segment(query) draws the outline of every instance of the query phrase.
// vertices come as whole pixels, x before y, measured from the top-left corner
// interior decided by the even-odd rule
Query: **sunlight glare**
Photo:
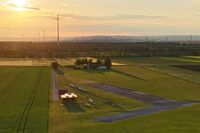
[[[27,5],[27,2],[24,0],[10,0],[10,2],[18,7],[22,7]]]

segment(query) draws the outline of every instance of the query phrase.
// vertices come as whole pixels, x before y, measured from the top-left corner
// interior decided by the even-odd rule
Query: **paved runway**
[[[195,104],[199,104],[199,102],[197,101],[177,101],[160,97],[137,91],[135,91],[131,89],[124,88],[111,85],[102,83],[91,83],[90,86],[101,89],[107,91],[123,96],[133,99],[144,102],[145,103],[150,104],[153,106],[146,108],[140,109],[121,113],[109,116],[102,116],[95,118],[95,121],[100,122],[113,122],[117,121],[122,120],[139,117],[141,116],[153,114],[159,112],[170,110],[180,107],[191,106]]]
[[[110,116],[102,116],[95,119],[96,121],[101,122],[112,122],[122,120],[131,119],[129,118],[134,118],[147,115],[153,114],[159,112],[170,110],[180,107],[189,106],[193,106],[191,105],[197,104],[197,102],[187,101],[183,101],[181,102],[176,102],[168,104],[157,106],[150,106],[152,107],[136,110],[130,111]]]
[[[151,104],[166,103],[171,102],[174,100],[167,99],[160,97],[152,95],[145,93],[130,89],[119,87],[115,86],[102,83],[93,83],[88,85],[90,85],[90,86],[101,89],[107,91],[120,95],[133,99],[137,99],[135,100],[141,101],[145,103]]]
[[[52,73],[52,100],[56,102],[59,101],[58,88],[57,90],[56,83],[56,73],[54,71],[53,69],[51,75]]]

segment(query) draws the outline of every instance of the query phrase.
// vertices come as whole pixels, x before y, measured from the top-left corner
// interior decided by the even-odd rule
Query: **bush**
[[[53,69],[58,69],[59,65],[57,62],[52,62],[52,64],[51,65]]]

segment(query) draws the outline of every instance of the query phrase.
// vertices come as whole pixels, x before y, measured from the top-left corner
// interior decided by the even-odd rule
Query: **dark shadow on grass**
[[[64,105],[70,114],[71,113],[82,113],[86,111],[77,103],[73,102],[68,102],[64,104]]]
[[[200,72],[200,65],[172,65],[170,66],[178,68],[192,71],[196,72]]]
[[[100,70],[94,70],[96,69],[90,70],[84,69],[81,71],[87,72],[93,74],[97,73],[100,74],[105,74],[105,72],[109,72],[107,69],[106,71]]]
[[[111,71],[116,73],[119,74],[133,78],[140,80],[144,80],[143,81],[146,79],[143,79],[137,76],[130,74],[129,74],[125,72],[114,69],[111,70]]]

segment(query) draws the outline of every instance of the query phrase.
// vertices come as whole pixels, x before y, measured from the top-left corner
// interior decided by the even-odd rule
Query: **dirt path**
[[[58,92],[56,85],[56,74],[52,69],[52,100],[56,102],[59,101],[59,97]]]
[[[119,95],[124,96],[129,98],[138,100],[148,104],[151,104],[152,106],[148,108],[144,108],[142,109],[125,112],[117,114],[110,116],[101,116],[95,119],[95,121],[100,122],[112,122],[122,120],[139,117],[141,116],[153,114],[159,112],[170,110],[180,107],[191,106],[195,104],[199,104],[200,102],[196,101],[182,101],[178,102],[173,100],[167,99],[160,97],[144,93],[137,91],[132,90],[125,88],[118,87],[102,83],[94,83],[90,84],[87,84],[93,87],[97,88],[114,93]]]

